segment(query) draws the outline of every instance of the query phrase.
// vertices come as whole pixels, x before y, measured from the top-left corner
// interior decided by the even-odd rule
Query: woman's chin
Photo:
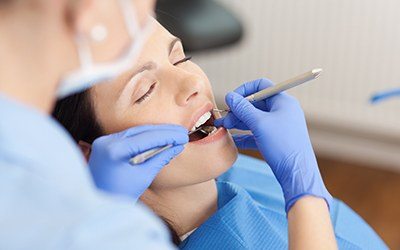
[[[216,142],[208,144],[204,144],[188,145],[182,153],[174,159],[161,171],[152,184],[152,188],[159,189],[159,188],[170,189],[193,185],[208,181],[216,178],[230,169],[237,158],[238,153],[231,136],[227,133],[224,137]]]

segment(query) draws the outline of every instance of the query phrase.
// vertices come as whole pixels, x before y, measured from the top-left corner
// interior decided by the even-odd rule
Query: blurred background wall
[[[395,0],[219,0],[218,1],[234,12],[242,22],[245,34],[241,43],[226,48],[195,54],[194,60],[201,65],[211,79],[218,101],[222,104],[225,93],[233,89],[244,81],[262,77],[266,77],[278,82],[317,67],[325,69],[323,75],[318,80],[289,92],[300,99],[306,113],[314,146],[320,156],[355,162],[374,167],[390,169],[400,172],[400,99],[387,101],[378,105],[370,105],[369,100],[370,95],[376,91],[400,86],[400,17],[399,13],[400,1]]]

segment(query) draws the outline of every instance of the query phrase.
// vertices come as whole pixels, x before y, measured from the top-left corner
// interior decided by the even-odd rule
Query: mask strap
[[[131,0],[119,0],[119,1],[123,14],[127,31],[131,37],[131,44],[119,59],[109,62],[98,63],[94,64],[93,61],[90,47],[83,36],[78,34],[75,38],[80,62],[80,69],[71,73],[61,81],[61,85],[58,91],[58,98],[62,98],[88,88],[94,85],[100,81],[106,81],[115,77],[119,74],[130,69],[139,55],[146,41],[154,29],[154,23],[151,16],[142,31],[139,29],[139,25],[136,21],[134,7]]]
[[[91,50],[87,43],[82,35],[78,34],[75,39],[76,41],[78,53],[80,64],[83,69],[87,69],[92,67],[93,63],[91,52]]]
[[[131,38],[134,39],[134,36],[139,34],[139,26],[136,17],[136,12],[134,11],[133,4],[131,0],[119,0],[120,6],[123,13],[124,18],[127,29]],[[77,49],[81,67],[84,69],[90,69],[93,65],[93,61],[92,57],[91,50],[82,34],[78,34],[75,39],[76,39]]]
[[[120,5],[123,12],[124,17],[126,26],[129,33],[132,39],[134,39],[136,34],[138,34],[140,30],[139,23],[133,4],[131,0],[119,0]]]
[[[137,20],[136,13],[134,10],[132,0],[119,0],[120,6],[123,13],[124,18],[127,29],[131,38],[134,39],[134,36],[137,35],[140,30]],[[93,63],[92,55],[91,50],[87,43],[82,35],[77,35],[76,40],[80,64],[83,69],[88,69],[92,67]]]

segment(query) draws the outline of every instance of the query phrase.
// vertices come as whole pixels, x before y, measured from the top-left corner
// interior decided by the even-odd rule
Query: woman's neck
[[[142,201],[153,209],[155,213],[169,222],[180,237],[198,227],[207,220],[210,216],[216,212],[217,208],[218,191],[215,180],[211,180],[209,181],[194,185],[172,189],[162,189],[158,190],[150,189],[141,197]]]

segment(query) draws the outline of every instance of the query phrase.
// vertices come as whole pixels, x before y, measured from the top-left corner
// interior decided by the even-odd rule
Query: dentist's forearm
[[[288,213],[289,233],[289,249],[293,250],[304,249],[310,250],[317,249],[338,249],[330,217],[328,206],[324,199],[311,196],[305,196],[297,201],[292,207]]]

